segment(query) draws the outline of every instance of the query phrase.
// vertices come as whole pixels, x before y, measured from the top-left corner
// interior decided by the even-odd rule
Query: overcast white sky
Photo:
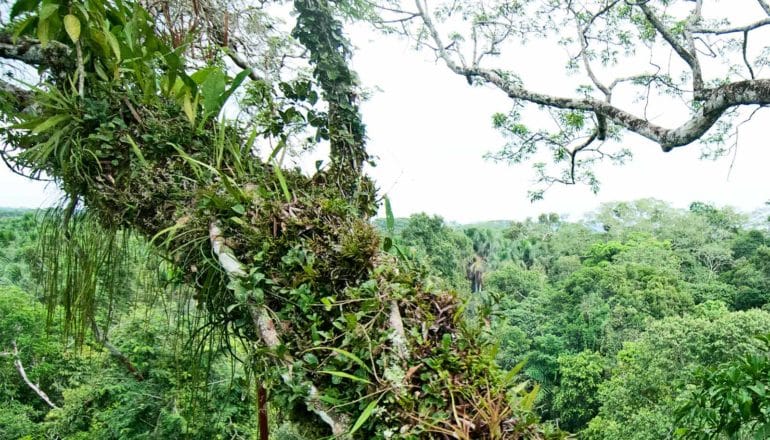
[[[351,33],[358,48],[354,60],[354,66],[365,85],[382,89],[362,106],[369,137],[369,152],[379,157],[378,166],[370,171],[381,188],[391,199],[395,215],[404,216],[421,211],[440,215],[449,220],[463,222],[503,219],[521,219],[544,212],[557,212],[575,218],[607,201],[654,197],[684,208],[694,200],[730,205],[747,212],[760,207],[768,200],[770,151],[768,145],[770,114],[760,114],[741,128],[739,148],[728,180],[731,158],[713,162],[698,160],[699,153],[697,145],[665,154],[655,145],[631,134],[623,140],[634,150],[635,160],[622,167],[602,166],[598,173],[603,185],[598,196],[581,186],[554,186],[543,201],[531,204],[526,196],[533,176],[529,164],[510,166],[484,161],[483,154],[501,147],[503,141],[491,127],[491,115],[497,111],[507,111],[511,103],[502,93],[491,88],[469,87],[464,79],[452,73],[426,53],[414,52],[406,41],[378,35],[357,27]],[[0,166],[0,207],[38,207],[54,203],[59,199],[56,191],[38,182],[32,182],[12,174]],[[539,88],[561,80],[563,61],[541,56],[542,50],[534,44],[526,63],[537,66]]]

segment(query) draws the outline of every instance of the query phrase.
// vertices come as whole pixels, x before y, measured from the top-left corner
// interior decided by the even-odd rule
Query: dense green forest
[[[768,432],[767,410],[770,406],[770,264],[770,238],[767,223],[749,222],[749,218],[730,209],[695,202],[685,211],[655,200],[607,204],[578,222],[569,222],[552,213],[519,222],[449,226],[439,217],[420,214],[393,221],[393,240],[404,260],[425,275],[425,282],[458,292],[463,299],[462,320],[495,346],[495,361],[502,369],[519,372],[519,383],[537,392],[532,409],[547,423],[586,439],[765,438]],[[224,438],[258,438],[258,384],[250,369],[259,367],[238,360],[247,354],[237,338],[216,333],[200,314],[195,294],[161,258],[139,238],[126,233],[113,244],[94,247],[90,276],[79,283],[94,283],[93,295],[75,300],[93,302],[97,313],[84,334],[70,324],[64,303],[50,304],[50,288],[61,288],[74,273],[60,273],[70,245],[51,226],[49,212],[3,212],[0,221],[0,337],[3,404],[0,408],[0,438]],[[268,388],[271,439],[305,439],[301,429],[288,421]],[[24,380],[18,367],[50,400],[50,406]],[[98,223],[80,213],[80,227],[98,229]],[[482,284],[472,293],[473,271],[481,272]],[[385,219],[374,222],[387,234]]]

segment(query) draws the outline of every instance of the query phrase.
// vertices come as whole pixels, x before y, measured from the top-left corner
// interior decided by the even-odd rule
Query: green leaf
[[[338,354],[354,362],[360,366],[368,372],[371,373],[371,371],[367,365],[358,357],[351,353],[345,350],[339,348],[333,347],[317,347],[312,350],[328,350]]]
[[[37,36],[40,41],[42,47],[46,47],[48,43],[49,39],[49,21],[41,19],[38,21],[37,32]]]
[[[286,201],[288,203],[290,203],[292,198],[291,194],[288,188],[287,183],[279,165],[274,162],[273,164],[275,172],[277,177]]]
[[[387,230],[390,235],[393,235],[395,226],[395,221],[390,202],[389,197],[385,197],[386,226]]]
[[[39,15],[39,20],[42,21],[46,20],[50,17],[56,12],[58,11],[59,5],[55,4],[46,4],[41,7],[41,9]]]
[[[24,34],[31,25],[36,21],[36,17],[30,16],[13,26],[12,41],[16,41],[20,35]]]
[[[130,135],[126,135],[126,139],[130,145],[134,154],[135,154],[140,162],[143,166],[147,165],[147,163],[141,151],[138,146]]]
[[[354,434],[368,419],[372,414],[376,408],[379,401],[381,397],[371,402],[370,402],[358,418],[348,434],[350,435]]]
[[[231,209],[237,213],[241,215],[245,214],[245,207],[241,204],[235,204]]]
[[[327,374],[356,381],[368,384],[372,384],[369,380],[361,378],[345,372],[340,371],[322,370],[318,372],[320,373]]]
[[[523,401],[522,399],[521,407],[526,410],[531,410],[533,407],[538,394],[540,389],[540,384],[536,384],[531,391],[525,395]]]
[[[81,24],[79,19],[74,15],[68,13],[63,19],[65,29],[68,35],[72,41],[76,43],[79,39],[81,32]]]
[[[105,35],[101,30],[97,29],[89,29],[90,40],[96,43],[103,52],[104,57],[108,57],[110,52],[110,48]]]
[[[182,106],[185,113],[192,125],[196,124],[195,123],[196,117],[196,112],[194,107],[189,93],[185,93]]]
[[[338,405],[344,403],[344,402],[339,399],[326,395],[321,395],[320,397],[319,395],[319,400],[324,401],[322,402],[328,403],[332,405]]]
[[[226,85],[226,77],[224,72],[217,68],[211,70],[200,85],[200,91],[203,98],[203,108],[208,113],[217,113],[220,109],[220,97],[224,94]]]
[[[248,76],[250,72],[250,69],[245,69],[235,76],[228,89],[219,98],[219,107],[222,108],[230,97],[245,80]]]
[[[70,115],[64,114],[59,114],[46,119],[32,129],[32,133],[37,134],[41,133],[59,124],[60,123],[70,119]]]
[[[311,353],[307,353],[303,356],[303,360],[307,363],[311,365],[318,365],[319,361],[317,357],[313,354]]]
[[[103,31],[106,39],[108,43],[118,62],[122,61],[121,60],[121,51],[119,43],[115,35],[105,28]]]
[[[762,440],[767,439],[770,435],[770,422],[767,422],[757,428],[754,434],[754,440]]]
[[[504,383],[512,383],[512,382],[515,377],[523,368],[526,364],[528,360],[529,359],[524,359],[515,365],[512,369],[507,372],[504,379]]]

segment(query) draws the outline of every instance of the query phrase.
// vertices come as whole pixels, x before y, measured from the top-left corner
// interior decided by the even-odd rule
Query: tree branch
[[[693,75],[693,87],[696,98],[703,87],[703,82],[701,68],[696,54],[689,51],[678,42],[676,38],[669,30],[663,22],[659,19],[648,5],[647,6],[646,2],[637,4],[649,22],[682,59],[686,62],[692,71]],[[692,48],[693,44],[689,41],[688,45]],[[697,4],[700,5],[700,0],[697,0]],[[699,9],[697,5],[695,11]]]
[[[0,58],[16,60],[32,66],[38,67],[43,66],[52,68],[59,67],[68,67],[74,64],[70,55],[71,49],[66,45],[56,41],[49,41],[44,48],[37,40],[26,38],[22,38],[15,41],[8,34],[0,34]]]
[[[699,34],[705,34],[722,35],[732,33],[745,33],[765,26],[770,25],[770,18],[766,18],[743,26],[739,26],[717,29],[698,27],[691,27],[691,32]]]
[[[751,80],[755,79],[755,74],[750,62],[749,61],[747,55],[748,38],[749,32],[747,31],[743,33],[742,48],[742,54],[743,60],[750,74]]]
[[[111,356],[118,360],[118,362],[122,364],[137,381],[144,381],[144,378],[140,371],[135,367],[129,358],[116,347],[108,341],[106,334],[102,334],[98,327],[95,320],[91,319],[91,326],[94,337],[98,343],[99,343],[107,349]]]
[[[591,68],[588,51],[588,44],[587,33],[591,24],[598,15],[594,15],[587,25],[581,28],[577,13],[573,10],[572,12],[575,18],[575,22],[577,29],[577,34],[581,47],[580,54],[586,71],[589,77],[596,87],[604,94],[607,101],[610,101],[611,95],[611,89],[606,86],[600,81]],[[603,10],[608,10],[609,7]]]
[[[47,405],[53,409],[58,409],[58,407],[54,404],[46,393],[37,385],[33,383],[28,377],[21,361],[18,350],[17,346],[16,341],[12,341],[12,345],[13,349],[12,354],[14,358],[14,365],[16,369],[28,387],[44,401]]]
[[[443,47],[441,38],[421,0],[415,0],[428,33],[437,47],[437,54],[453,72],[466,77],[479,77],[503,91],[511,98],[549,107],[593,112],[599,117],[603,116],[613,123],[658,143],[665,152],[690,144],[698,139],[713,126],[723,113],[731,107],[756,104],[761,105],[770,103],[770,79],[758,79],[728,83],[712,89],[705,89],[700,92],[700,105],[688,121],[678,127],[669,129],[662,127],[602,100],[591,98],[576,98],[560,97],[527,90],[506,77],[503,72],[476,67],[466,67],[456,63]],[[697,66],[688,52],[679,46],[684,53]]]
[[[578,99],[552,96],[527,90],[508,81],[497,72],[479,68],[473,69],[464,68],[448,63],[451,69],[459,74],[477,76],[482,78],[506,92],[510,98],[556,108],[589,111],[602,115],[614,123],[660,144],[663,150],[667,152],[677,147],[685,146],[699,139],[719,118],[729,108],[741,105],[762,104],[770,103],[770,79],[761,79],[735,82],[704,91],[703,101],[690,120],[676,128],[667,129],[623,110],[609,103],[591,98]]]
[[[247,275],[243,264],[237,258],[231,248],[227,244],[218,223],[214,222],[209,225],[209,237],[212,249],[219,261],[220,265],[230,280],[236,282],[242,282]],[[275,326],[266,308],[258,304],[250,298],[247,306],[255,327],[261,339],[269,349],[274,351],[280,347],[281,343]],[[313,384],[309,383],[308,391],[305,401],[308,408],[328,424],[335,436],[343,436],[348,430],[348,422],[344,418],[325,406],[320,400],[318,390]],[[282,375],[283,381],[289,384],[293,381],[293,360],[290,354],[286,354],[280,359],[288,371]]]
[[[768,15],[770,15],[770,4],[769,4],[764,0],[757,0],[759,4],[766,13]]]

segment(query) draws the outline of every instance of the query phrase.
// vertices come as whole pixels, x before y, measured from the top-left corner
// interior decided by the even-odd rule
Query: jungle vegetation
[[[730,126],[718,122],[744,107],[769,104],[767,81],[754,74],[765,58],[747,50],[749,35],[768,24],[769,5],[757,0],[758,21],[742,27],[704,16],[704,2],[456,2],[438,7],[416,0],[413,12],[397,2],[302,0],[286,2],[19,0],[10,5],[0,25],[0,55],[9,72],[1,81],[2,159],[12,171],[33,179],[52,179],[67,195],[61,207],[38,214],[4,215],[2,310],[3,435],[24,438],[364,438],[558,439],[575,434],[585,438],[763,438],[770,429],[766,416],[768,246],[766,224],[751,226],[736,212],[696,202],[684,212],[650,200],[606,206],[584,221],[570,224],[553,213],[500,228],[450,228],[439,218],[421,214],[399,222],[364,170],[372,164],[359,105],[361,88],[349,65],[351,46],[343,32],[346,20],[363,20],[387,32],[400,32],[434,51],[447,66],[473,83],[492,84],[514,100],[514,110],[492,119],[512,140],[498,158],[518,163],[543,150],[564,170],[555,178],[539,163],[542,184],[584,182],[599,189],[589,165],[605,157],[619,162],[628,157],[620,143],[624,130],[640,134],[669,151],[701,139],[724,155]],[[510,39],[550,38],[568,24],[578,29],[575,62],[594,84],[578,87],[578,97],[556,97],[527,90],[513,69],[483,67]],[[612,100],[615,86],[641,87],[645,97],[672,96],[683,99],[691,116],[678,128],[666,129]],[[653,67],[661,45],[680,59],[665,71],[635,73],[606,83],[596,75],[596,59],[603,67],[621,66],[636,46],[650,50]],[[325,146],[330,156],[311,173],[285,166],[285,156]],[[524,125],[520,106],[527,102],[551,112],[557,131]],[[730,66],[716,79],[702,62],[696,40]],[[454,31],[446,41],[441,25],[470,24],[466,36]],[[386,214],[379,230],[371,220],[382,203]],[[607,51],[593,52],[595,40],[606,42]],[[281,7],[291,6],[288,28]]]
[[[402,226],[392,243],[428,287],[458,292],[465,305],[456,319],[473,330],[477,338],[495,348],[488,353],[500,370],[517,372],[514,388],[525,389],[532,402],[521,402],[549,435],[557,435],[556,428],[584,439],[733,438],[762,438],[766,435],[770,360],[767,332],[770,322],[767,255],[770,250],[768,227],[730,209],[695,202],[685,211],[655,200],[608,204],[575,223],[550,213],[526,221],[470,225],[448,225],[439,217],[422,214],[392,221]],[[82,262],[78,272],[91,275],[76,282],[94,285],[91,297],[76,299],[94,304],[94,320],[81,335],[62,300],[47,305],[51,288],[64,289],[74,273],[66,273],[66,250],[58,249],[67,240],[51,227],[52,212],[4,212],[0,224],[0,292],[3,394],[0,435],[5,438],[259,438],[259,389],[264,380],[237,336],[219,333],[196,303],[197,291],[186,283],[183,274],[138,236],[127,234],[101,249],[101,261]],[[271,385],[266,393],[270,439],[312,439],[318,436],[301,425]],[[86,234],[103,235],[98,219],[77,213],[81,247],[87,246]],[[482,260],[483,287],[472,294],[466,268]],[[51,400],[50,406],[24,382],[14,361],[18,358],[27,375]],[[333,374],[340,388],[352,379],[338,372]],[[384,219],[375,223],[386,236],[389,222]]]

